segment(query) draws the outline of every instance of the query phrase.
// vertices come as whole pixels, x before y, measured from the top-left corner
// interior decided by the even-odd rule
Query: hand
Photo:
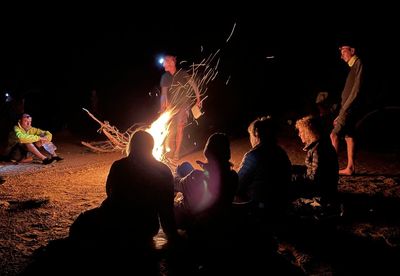
[[[34,143],[35,145],[35,146],[39,148],[43,146],[44,142],[40,140]]]
[[[199,160],[196,160],[196,162],[200,167],[204,169],[204,166],[207,164]]]
[[[333,122],[333,126],[336,126],[337,124],[338,117],[336,118],[335,118]]]

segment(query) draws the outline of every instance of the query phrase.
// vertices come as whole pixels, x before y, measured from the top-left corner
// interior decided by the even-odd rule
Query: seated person
[[[338,185],[338,161],[336,152],[327,136],[321,134],[321,124],[317,117],[307,116],[297,120],[295,127],[299,132],[299,136],[305,146],[304,149],[307,153],[305,161],[305,165],[299,165],[293,166],[292,189],[292,199],[299,198],[304,198],[308,199],[303,203],[311,203],[314,207],[319,206],[323,208],[334,205],[337,199]]]
[[[70,228],[70,237],[80,243],[94,242],[95,246],[101,247],[106,244],[115,247],[135,249],[133,248],[153,249],[153,237],[157,235],[161,226],[169,242],[175,242],[178,236],[173,211],[173,176],[169,167],[154,158],[152,151],[154,144],[154,138],[148,133],[140,129],[131,136],[128,151],[128,156],[114,162],[111,167],[106,182],[106,191],[107,197],[103,202],[100,207],[81,213]]]
[[[197,268],[200,264],[211,275],[220,275],[219,270],[226,272],[226,268],[231,259],[230,253],[234,252],[235,245],[233,237],[232,203],[237,187],[237,173],[233,170],[231,160],[230,142],[226,134],[220,133],[214,133],[209,137],[203,152],[206,162],[196,161],[202,169],[193,169],[187,162],[177,168],[177,173],[181,175],[188,175],[180,179],[176,176],[175,187],[175,191],[182,193],[183,199],[180,205],[175,204],[175,214],[178,221],[178,227],[186,231],[190,252],[189,256],[194,259],[189,261],[195,263]]]
[[[10,159],[19,162],[29,162],[33,160],[27,156],[28,152],[41,160],[46,165],[56,161],[64,160],[56,154],[55,150],[57,149],[51,141],[52,139],[52,134],[48,131],[43,130],[31,126],[32,118],[29,114],[23,113],[20,118],[17,125],[14,126],[14,130],[10,133],[8,146],[6,152]]]
[[[186,177],[181,178],[177,175],[175,183],[175,190],[179,195],[183,196],[183,204],[175,205],[178,210],[176,210],[179,225],[181,228],[211,225],[222,223],[230,212],[234,195],[237,188],[237,173],[232,169],[232,165],[230,161],[231,156],[229,139],[224,133],[214,133],[209,138],[204,149],[204,155],[207,160],[207,164],[197,160],[197,162],[202,168],[202,170],[193,170],[192,166],[186,162],[179,166],[177,170],[178,175]]]
[[[245,154],[243,158],[238,172],[239,178],[239,187],[236,198],[236,202],[249,201],[251,212],[267,218],[269,222],[270,220],[283,218],[286,213],[288,204],[288,189],[291,178],[291,163],[286,152],[277,142],[274,123],[270,117],[262,117],[255,120],[248,126],[249,137],[252,149]]]

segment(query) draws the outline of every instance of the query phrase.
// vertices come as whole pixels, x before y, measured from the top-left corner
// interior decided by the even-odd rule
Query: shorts
[[[174,117],[172,121],[172,125],[174,125],[176,127],[180,125],[185,125],[187,123],[188,119],[188,110],[185,108],[181,108],[178,112],[178,113],[174,115]]]
[[[333,129],[332,132],[338,136],[343,137],[354,137],[356,133],[356,120],[354,116],[347,115],[339,115],[336,120],[336,124]]]

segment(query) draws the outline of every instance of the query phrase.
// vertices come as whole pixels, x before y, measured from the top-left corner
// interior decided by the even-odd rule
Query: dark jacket
[[[264,208],[267,213],[275,214],[286,211],[288,196],[288,189],[291,179],[291,163],[285,151],[280,146],[275,144],[269,145],[261,143],[248,152],[244,156],[238,173],[239,177],[239,185],[238,194],[241,198],[247,196],[253,203]]]
[[[176,228],[173,210],[173,202],[174,194],[173,177],[169,168],[164,164],[158,161],[153,158],[149,160],[137,157],[128,157],[114,162],[110,170],[107,180],[106,186],[107,198],[103,205],[120,218],[122,223],[126,223],[126,225],[135,235],[147,238],[151,238],[157,234],[159,230],[159,220],[164,232],[168,235],[176,235]]]
[[[296,184],[301,185],[305,196],[312,197],[321,197],[321,202],[334,200],[337,196],[339,175],[338,174],[339,169],[337,155],[329,139],[321,139],[312,143],[304,148],[307,152],[305,161],[306,169],[305,173],[297,179]]]

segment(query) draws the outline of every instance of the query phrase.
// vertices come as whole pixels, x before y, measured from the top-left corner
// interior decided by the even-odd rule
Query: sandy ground
[[[98,206],[105,199],[105,182],[111,163],[123,156],[119,153],[108,153],[100,154],[91,152],[80,144],[80,140],[61,134],[55,137],[59,154],[64,157],[62,161],[45,166],[38,163],[22,164],[0,163],[0,173],[7,181],[0,186],[0,275],[16,275],[22,271],[30,261],[33,253],[38,249],[47,245],[49,241],[66,237],[72,222],[81,212]],[[398,214],[400,210],[400,160],[398,151],[370,151],[365,148],[360,150],[358,157],[357,175],[350,177],[340,177],[340,189],[344,204],[344,217],[336,226],[336,230],[344,236],[345,242],[340,244],[343,248],[335,251],[335,255],[314,253],[309,247],[282,241],[279,252],[293,264],[300,267],[309,275],[350,274],[363,273],[371,269],[378,271],[396,268],[393,258],[399,253],[400,243],[400,220]],[[282,142],[293,164],[302,164],[305,154],[301,149],[298,138],[293,134],[285,137]],[[236,169],[243,155],[249,148],[247,139],[241,138],[232,140],[232,159]],[[195,151],[181,159],[193,162],[198,159],[203,160],[202,151]],[[340,162],[343,167],[344,152],[340,153]],[[161,235],[157,242],[164,242]],[[354,254],[359,256],[353,259]]]

